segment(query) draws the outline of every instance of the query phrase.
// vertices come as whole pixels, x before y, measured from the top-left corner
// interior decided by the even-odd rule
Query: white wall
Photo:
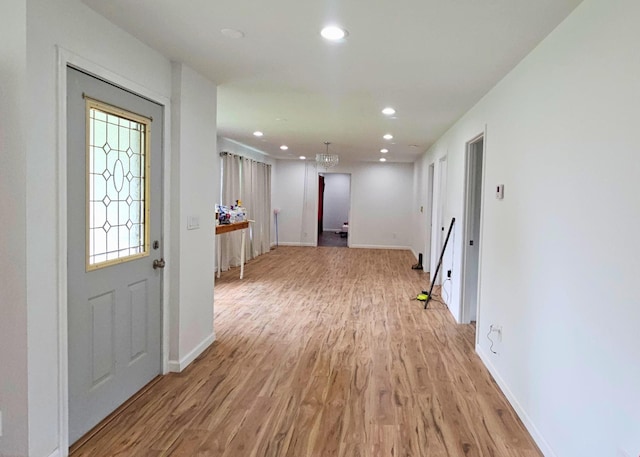
[[[174,235],[172,239],[172,258],[174,263],[171,273],[171,326],[170,369],[180,371],[207,347],[215,338],[213,326],[213,290],[215,219],[215,203],[219,197],[220,181],[220,161],[216,146],[217,89],[214,84],[183,64],[173,63],[172,131],[172,217],[171,230]],[[200,223],[200,229],[187,230],[187,221],[190,216],[198,216]]]
[[[446,215],[459,217],[453,262],[454,297],[450,306],[454,316],[459,317],[460,265],[465,143],[486,128],[484,222],[481,240],[481,299],[478,326],[480,353],[548,457],[640,455],[640,364],[638,360],[640,313],[636,286],[640,271],[640,246],[636,241],[640,217],[640,164],[637,135],[640,118],[640,61],[638,57],[640,3],[635,0],[585,0],[552,34],[430,149],[422,166],[448,153],[448,189]],[[491,354],[486,336],[490,324],[503,325],[503,341],[495,346],[499,354]],[[505,200],[497,201],[491,189],[498,184],[505,184]]]
[[[410,226],[412,200],[413,164],[399,163],[375,163],[342,164],[330,171],[351,174],[351,198],[350,247],[393,248],[410,249],[413,233]],[[317,235],[318,174],[315,163],[308,161],[278,160],[274,182],[272,207],[282,209],[279,218],[279,244],[316,245]]]
[[[168,98],[171,92],[171,73],[169,61],[90,10],[78,0],[63,0],[52,2],[45,0],[30,0],[27,4],[27,54],[29,98],[29,133],[27,140],[27,278],[29,346],[29,456],[49,456],[59,444],[58,415],[60,411],[58,403],[58,306],[57,247],[58,243],[57,166],[57,81],[56,44],[104,67]]]
[[[58,243],[58,179],[57,146],[58,128],[57,105],[57,70],[56,45],[115,74],[159,98],[168,99],[172,96],[172,68],[168,60],[95,13],[78,0],[30,0],[27,4],[26,43],[29,134],[26,138],[26,152],[23,156],[26,161],[26,263],[27,325],[20,321],[20,311],[14,317],[17,349],[13,363],[19,365],[27,360],[19,356],[25,346],[20,343],[20,333],[28,331],[28,406],[24,403],[22,393],[23,385],[17,389],[13,413],[3,415],[4,430],[17,430],[18,455],[24,455],[26,434],[21,429],[28,416],[28,456],[50,456],[61,443],[57,423],[63,406],[58,403],[59,380],[58,339],[58,299],[59,288],[57,247]],[[218,174],[215,168],[215,86],[186,69],[184,73],[182,115],[188,124],[199,114],[209,121],[197,138],[208,143],[186,142],[180,156],[182,172],[195,174],[192,183],[185,183],[179,188],[180,215],[198,213],[201,217],[201,230],[186,234],[177,229],[170,241],[181,244],[180,258],[171,259],[185,272],[180,278],[180,289],[186,292],[191,272],[205,277],[200,268],[209,268],[207,279],[199,278],[198,291],[206,289],[211,297],[213,261],[213,234],[206,231],[213,226],[213,200],[209,205],[204,202],[213,195]],[[189,310],[180,322],[180,332],[194,330],[193,335],[180,335],[180,354],[188,352],[189,348],[211,322],[211,303],[204,309],[205,295],[191,302],[190,291],[181,296],[180,310]],[[13,182],[16,186],[16,203],[20,204],[20,161],[16,161]],[[27,369],[15,372],[11,379],[27,379]],[[15,268],[18,276],[25,263],[17,261]],[[186,135],[193,133],[186,124],[181,131]],[[195,90],[203,90],[201,101],[194,94]],[[20,119],[15,111],[11,114],[14,124]],[[17,234],[15,249],[20,250],[20,238]],[[15,212],[19,230],[20,209]],[[194,166],[194,162],[203,163],[202,170]],[[171,146],[166,144],[166,154],[171,152]],[[20,298],[19,293],[15,294],[18,307]],[[3,437],[0,446],[9,440]],[[63,455],[66,449],[57,449]]]
[[[325,182],[325,186],[323,208],[323,230],[328,231],[341,231],[344,222],[349,220],[350,206],[350,175],[341,173],[324,173]]]
[[[311,246],[315,245],[317,226],[317,209],[318,181],[316,169],[310,161],[277,160],[275,168],[272,172],[272,208],[281,210],[278,216],[278,243],[284,245],[306,245]]]
[[[412,236],[411,221],[412,205],[411,196],[413,176],[413,164],[399,163],[364,163],[351,166],[351,192],[352,196],[350,229],[350,247],[357,247],[401,248],[410,249]]]
[[[0,155],[2,162],[0,169],[0,212],[2,219],[0,227],[0,410],[3,416],[3,435],[0,439],[0,455],[26,455],[28,443],[27,400],[27,326],[26,279],[26,143],[24,134],[26,130],[26,45],[26,2],[19,0],[4,1],[0,18],[0,100]]]
[[[431,225],[430,227],[432,203],[429,193],[430,185],[428,179],[428,168],[431,163],[426,155],[422,155],[414,164],[413,177],[413,196],[411,209],[413,218],[413,234],[411,247],[414,254],[423,253],[423,271],[434,271],[430,269],[431,250]]]

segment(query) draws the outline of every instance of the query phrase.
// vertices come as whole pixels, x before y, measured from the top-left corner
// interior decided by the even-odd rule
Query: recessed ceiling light
[[[388,153],[389,151],[388,149],[384,148],[379,151],[382,153]]]
[[[288,146],[284,145],[283,145],[279,147],[281,148],[280,149],[284,151],[284,150],[288,150],[289,149]]]
[[[306,160],[306,157],[304,156],[299,156],[299,159],[302,160]]]
[[[339,41],[345,38],[349,34],[346,30],[340,27],[333,25],[329,26],[325,26],[320,32],[322,37],[328,40],[333,41]]]
[[[383,114],[390,116],[395,114],[396,112],[396,110],[394,108],[390,107],[385,107],[382,111]]]
[[[383,157],[384,158],[380,158],[379,161],[382,162],[386,162],[387,160],[387,159]]]
[[[386,134],[382,137],[386,140],[390,140],[393,139],[393,135],[389,134]]]
[[[239,39],[244,37],[245,36],[244,32],[240,31],[240,30],[228,28],[223,28],[225,29],[221,29],[221,33],[225,36],[234,39]]]
[[[259,131],[255,131],[254,133],[253,131],[253,135],[257,137],[261,137],[263,136],[263,132]]]

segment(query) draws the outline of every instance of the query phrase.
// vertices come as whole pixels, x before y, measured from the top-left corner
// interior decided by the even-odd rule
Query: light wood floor
[[[217,341],[183,373],[165,376],[99,433],[73,453],[73,457],[128,456],[316,457],[327,456],[360,457],[388,456],[399,457],[489,456],[538,457],[542,455],[473,350],[474,328],[469,325],[456,325],[441,303],[426,311],[412,297],[428,286],[428,276],[410,268],[416,260],[406,251],[281,247],[248,263],[243,282],[238,279],[237,269],[224,273],[215,286],[215,325]]]

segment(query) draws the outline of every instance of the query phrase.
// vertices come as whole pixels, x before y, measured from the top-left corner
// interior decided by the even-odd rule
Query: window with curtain
[[[246,209],[248,219],[252,221],[249,225],[249,231],[246,243],[246,261],[269,251],[271,244],[270,218],[271,210],[271,165],[263,163],[244,157],[226,152],[221,152],[221,185],[222,205],[228,205],[235,204],[236,200],[240,199]],[[240,231],[220,235],[221,265],[223,271],[228,270],[230,266],[240,266]]]

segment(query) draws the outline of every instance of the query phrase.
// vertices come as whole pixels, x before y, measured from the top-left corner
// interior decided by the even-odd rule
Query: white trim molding
[[[159,104],[164,107],[163,132],[163,225],[164,255],[167,260],[167,268],[163,271],[162,298],[163,333],[162,338],[162,374],[168,373],[169,335],[169,280],[163,280],[170,277],[170,183],[171,143],[170,132],[171,106],[170,99],[120,75],[90,60],[80,56],[60,46],[57,46],[57,127],[58,134],[57,149],[57,201],[58,205],[57,218],[57,268],[58,290],[57,302],[58,314],[58,376],[59,380],[58,403],[58,428],[59,432],[58,449],[49,457],[67,457],[69,448],[68,427],[69,416],[68,405],[68,350],[67,303],[68,299],[67,280],[67,126],[67,66],[74,67],[124,88]]]
[[[525,426],[545,457],[556,457],[556,455],[537,427],[535,425],[524,409],[520,404],[515,396],[492,363],[489,356],[480,345],[476,345],[475,349],[480,358],[493,377],[503,393]]]
[[[62,457],[62,455],[59,449],[55,449],[48,457]]]
[[[181,372],[189,365],[209,347],[215,340],[215,332],[213,332],[190,352],[184,357],[180,361],[170,360],[168,364],[170,372]]]
[[[351,248],[368,249],[377,249],[400,250],[405,250],[409,251],[413,253],[413,249],[411,247],[407,246],[398,246],[376,245],[367,245],[355,244],[351,244],[350,246]]]
[[[314,243],[310,243],[292,242],[280,242],[279,241],[278,246],[286,246],[305,247],[315,247],[318,246]]]

